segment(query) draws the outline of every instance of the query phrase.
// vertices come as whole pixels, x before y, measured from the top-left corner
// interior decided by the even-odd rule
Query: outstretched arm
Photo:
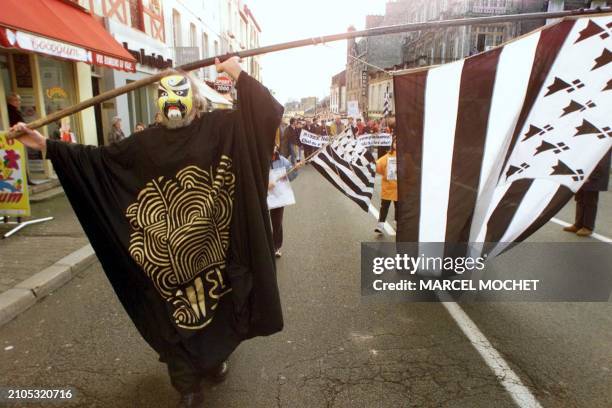
[[[43,156],[46,152],[46,139],[39,131],[28,128],[26,124],[22,122],[19,122],[10,129],[11,132],[24,132],[16,138],[27,147],[36,150],[43,152]]]

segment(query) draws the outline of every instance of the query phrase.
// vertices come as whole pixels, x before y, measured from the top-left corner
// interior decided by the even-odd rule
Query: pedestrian
[[[336,116],[333,122],[330,126],[330,135],[332,136],[336,136],[343,132],[344,130],[344,126],[341,120],[340,116]]]
[[[303,128],[304,125],[302,121],[296,119],[296,135],[297,135],[296,139],[298,151],[300,159],[300,163],[304,162],[306,157],[305,155],[304,146],[301,141],[300,138],[301,132]]]
[[[12,92],[7,98],[7,108],[9,119],[9,125],[12,126],[16,125],[17,123],[24,122],[24,118],[21,109],[21,97],[18,93]],[[34,185],[31,175],[29,165],[30,167],[29,158],[38,158],[36,153],[26,146],[26,150],[27,158],[24,160],[26,173],[27,184],[31,186]]]
[[[216,68],[232,77],[237,87],[237,106],[236,110],[207,112],[207,100],[199,93],[197,79],[176,71],[160,80],[157,104],[164,116],[163,125],[118,141],[106,147],[72,145],[48,139],[20,122],[10,132],[23,132],[17,139],[29,147],[46,152],[116,294],[139,332],[167,366],[171,384],[182,395],[178,407],[204,407],[201,383],[203,379],[222,380],[228,371],[227,359],[242,341],[257,336],[267,336],[282,330],[283,322],[266,201],[268,172],[275,132],[281,120],[283,109],[266,88],[241,69],[238,56],[222,62],[215,60]]]
[[[350,116],[347,119],[348,122],[347,127],[349,127],[351,130],[354,136],[356,136],[358,133],[358,129],[356,125],[354,123],[354,118]]]
[[[299,150],[297,147],[297,143],[298,135],[297,137],[296,118],[291,118],[287,127],[283,133],[281,139],[281,153],[286,157],[290,157],[292,164],[295,164],[299,159]]]
[[[163,115],[162,113],[158,111],[155,115],[154,118],[154,122],[148,125],[149,128],[154,127],[159,127],[163,126]]]
[[[119,142],[125,138],[124,134],[121,127],[121,119],[118,115],[112,118],[111,126],[111,130],[108,135],[108,143],[110,144]]]
[[[60,129],[60,140],[69,143],[76,143],[76,136],[71,130],[70,124],[68,120],[62,120],[62,125]]]
[[[275,255],[279,259],[282,255],[281,249],[283,242],[283,231],[282,227],[283,219],[284,207],[280,207],[269,210],[272,228],[272,233]],[[291,162],[286,158],[280,154],[278,146],[275,146],[271,163],[271,169],[284,168],[288,174],[292,167]],[[295,170],[286,176],[291,183],[297,176],[297,170]],[[277,181],[270,181],[268,187],[269,192],[275,188]],[[301,165],[299,163],[296,167],[296,169]]]
[[[377,226],[376,224],[375,232],[379,234],[383,234],[384,228],[384,224],[386,220],[391,202],[394,204],[395,216],[397,220],[398,206],[397,175],[396,142],[394,138],[391,148],[388,153],[383,156],[376,161],[376,172],[382,176],[381,191],[381,203],[379,216]]]
[[[135,127],[134,132],[135,133],[142,131],[146,128],[145,127],[144,123],[140,122],[138,122]]]
[[[7,98],[7,107],[9,119],[9,125],[12,126],[20,122],[24,122],[24,118],[21,112],[21,96],[13,91]]]
[[[356,135],[363,135],[365,132],[365,126],[361,118],[358,118],[356,121],[356,126],[357,130]]]
[[[611,155],[612,149],[610,149],[597,165],[587,180],[575,195],[576,207],[574,224],[562,229],[567,232],[571,232],[581,237],[586,237],[591,236],[594,230],[598,204],[599,192],[608,190],[609,179],[611,163]]]

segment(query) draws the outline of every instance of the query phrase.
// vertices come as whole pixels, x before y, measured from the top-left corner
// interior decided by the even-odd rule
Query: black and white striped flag
[[[383,117],[387,117],[391,114],[390,97],[389,87],[387,84],[387,88],[386,91],[384,95]]]
[[[496,255],[510,243],[522,241],[538,229],[562,208],[587,179],[597,164],[612,146],[612,15],[603,15],[564,20],[495,49],[463,60],[422,71],[395,76],[396,113],[398,134],[399,186],[398,242],[447,242],[483,242],[496,243],[489,255]]]
[[[333,185],[344,194],[359,205],[364,211],[368,211],[373,191],[376,167],[375,160],[369,151],[357,141],[349,127],[334,139],[317,154],[310,161],[315,168]]]

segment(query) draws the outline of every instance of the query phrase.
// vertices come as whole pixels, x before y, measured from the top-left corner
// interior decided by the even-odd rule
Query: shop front
[[[108,69],[100,69],[100,74],[103,79],[102,89],[113,89],[152,75],[173,66],[173,62],[171,49],[163,42],[150,36],[145,32],[131,27],[113,19],[108,19],[106,22],[108,31],[136,61],[134,72],[123,71]],[[104,136],[107,137],[111,127],[112,117],[119,116],[122,120],[122,130],[127,135],[131,134],[139,122],[147,126],[153,122],[157,109],[156,103],[157,97],[157,84],[153,84],[117,97],[114,101],[102,105],[102,115]]]
[[[130,72],[135,70],[135,58],[110,36],[99,21],[80,7],[58,0],[33,0],[29,2],[6,0],[3,4],[3,11],[0,17],[0,122],[1,129],[7,129],[19,115],[9,115],[10,111],[18,111],[24,122],[29,122],[93,97],[92,76],[92,66],[103,66],[109,69]],[[98,145],[96,115],[93,107],[39,129],[48,137],[86,144]],[[29,151],[27,166],[31,179],[47,179],[51,173],[50,164],[42,159],[38,152]],[[31,12],[35,8],[38,14],[33,18]]]

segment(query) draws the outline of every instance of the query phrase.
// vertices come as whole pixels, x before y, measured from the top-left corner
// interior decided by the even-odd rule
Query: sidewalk
[[[62,193],[52,198],[37,202],[32,202],[32,218],[54,217],[54,220],[28,226],[6,239],[0,239],[0,325],[11,319],[17,314],[15,308],[21,311],[35,303],[38,297],[42,297],[71,278],[71,274],[78,272],[75,267],[84,263],[89,264],[95,260],[95,256],[88,245],[88,241],[65,195]],[[3,234],[15,226],[0,223],[0,234]],[[63,259],[70,255],[69,259]],[[80,251],[74,255],[75,251]]]

